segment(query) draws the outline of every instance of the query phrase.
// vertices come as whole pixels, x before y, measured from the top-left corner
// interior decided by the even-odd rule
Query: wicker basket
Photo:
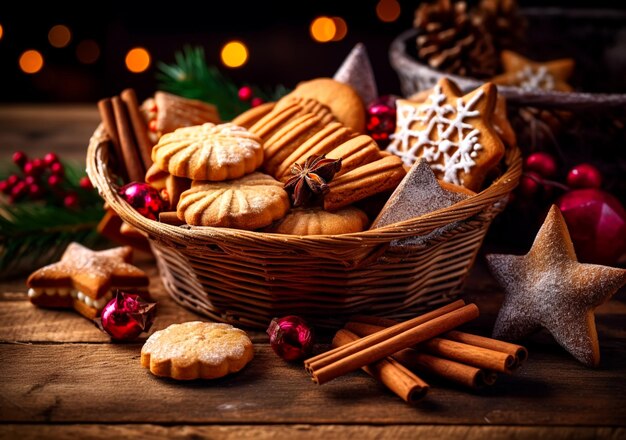
[[[420,309],[442,303],[457,295],[481,245],[491,221],[503,208],[509,194],[517,184],[521,173],[521,161],[519,150],[510,150],[505,157],[507,171],[489,187],[477,195],[452,206],[415,219],[375,230],[334,236],[292,236],[213,227],[179,227],[152,221],[140,215],[117,194],[115,180],[107,164],[110,150],[103,128],[99,127],[91,139],[87,155],[87,171],[90,178],[108,204],[122,219],[146,234],[152,247],[165,288],[178,303],[212,319],[249,327],[265,329],[272,317],[293,314],[302,315],[318,327],[336,327],[351,315],[367,312],[395,318],[402,318]]]

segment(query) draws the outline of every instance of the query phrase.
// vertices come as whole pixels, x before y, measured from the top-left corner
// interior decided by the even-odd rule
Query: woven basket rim
[[[277,246],[277,249],[288,244],[297,247],[299,243],[309,247],[335,245],[337,249],[344,248],[389,243],[394,240],[428,234],[441,227],[451,223],[465,221],[506,198],[517,185],[522,171],[521,151],[517,148],[508,149],[505,154],[506,171],[488,187],[479,193],[453,205],[415,218],[376,229],[354,233],[337,235],[315,235],[303,236],[251,231],[228,228],[203,226],[199,227],[191,226],[181,227],[158,222],[142,216],[121,198],[108,174],[108,150],[106,146],[110,142],[101,123],[90,139],[86,159],[86,170],[89,177],[105,201],[125,222],[146,233],[153,239],[163,238],[172,240],[185,245],[202,245],[218,241],[226,243],[231,238],[251,244],[260,240],[267,244]]]
[[[566,107],[570,109],[578,109],[598,107],[614,107],[626,105],[626,94],[612,93],[567,92],[538,90],[525,90],[519,87],[497,85],[498,92],[513,102],[528,105],[535,105],[549,107]],[[389,51],[389,57],[392,67],[400,74],[409,74],[417,76],[428,74],[433,77],[447,77],[465,87],[477,88],[487,81],[442,72],[420,62],[407,52],[407,41],[417,36],[417,30],[413,28],[400,33],[391,43]]]

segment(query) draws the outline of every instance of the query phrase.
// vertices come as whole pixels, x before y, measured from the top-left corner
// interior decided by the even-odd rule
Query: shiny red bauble
[[[149,330],[154,320],[156,312],[155,303],[148,302],[144,300],[137,294],[126,293],[118,291],[115,297],[104,306],[100,318],[96,320],[96,324],[103,330],[110,335],[112,339],[120,341],[136,339],[142,332]]]
[[[555,176],[558,170],[557,164],[555,158],[551,155],[544,152],[531,153],[525,160],[524,165],[525,170],[533,171],[545,178],[550,178]]]
[[[132,182],[120,188],[119,193],[138,213],[147,218],[154,220],[158,218],[159,213],[167,209],[167,204],[161,197],[158,190],[146,183],[140,182]]]
[[[566,179],[568,185],[572,188],[600,188],[602,184],[602,176],[599,170],[593,165],[587,163],[583,163],[573,167],[569,172]]]
[[[395,132],[396,124],[396,101],[397,97],[390,95],[386,95],[378,98],[368,105],[366,109],[366,131],[378,144],[382,148],[386,147],[390,141],[390,136]]]
[[[589,263],[609,265],[615,265],[618,260],[626,251],[626,211],[618,199],[606,192],[596,189],[580,189],[567,192],[556,202],[562,212],[568,227],[579,261]]]
[[[280,318],[274,318],[271,322],[267,330],[270,340],[270,344],[275,353],[284,360],[293,361],[307,357],[311,353],[314,342],[314,332],[304,319],[294,315],[290,315]]]

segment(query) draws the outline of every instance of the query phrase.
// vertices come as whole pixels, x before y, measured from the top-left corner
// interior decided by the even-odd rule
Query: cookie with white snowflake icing
[[[439,179],[451,183],[464,186],[474,191],[479,191],[488,172],[499,163],[504,154],[504,146],[492,123],[497,95],[496,87],[490,83],[485,84],[465,96],[451,80],[443,78],[436,85],[425,102],[420,103],[404,100],[397,100],[397,124],[396,131],[392,136],[392,142],[386,150],[401,157],[404,163],[410,167],[419,157],[427,161]]]

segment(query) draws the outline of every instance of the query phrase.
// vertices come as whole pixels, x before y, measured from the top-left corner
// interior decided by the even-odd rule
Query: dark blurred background
[[[185,45],[199,45],[204,47],[208,62],[216,66],[237,84],[249,83],[261,86],[283,85],[290,88],[302,80],[320,76],[331,76],[355,44],[363,41],[370,55],[381,93],[400,93],[398,78],[388,62],[388,46],[399,33],[410,28],[418,1],[368,0],[353,2],[309,0],[296,2],[276,1],[254,2],[237,1],[201,2],[154,2],[83,2],[70,6],[56,1],[38,5],[29,2],[4,2],[0,8],[0,102],[93,102],[102,97],[115,94],[125,87],[134,87],[142,98],[151,94],[157,86],[155,75],[159,62],[172,63],[175,53]],[[344,19],[347,29],[344,37],[325,43],[315,41],[310,32],[311,23],[319,15]],[[604,1],[553,1],[520,2],[523,7],[625,8],[624,2]],[[248,60],[239,68],[226,68],[220,56],[221,48],[230,40],[241,40],[248,48]],[[144,48],[150,56],[150,66],[138,73],[131,73],[125,61],[129,50],[136,47]]]

